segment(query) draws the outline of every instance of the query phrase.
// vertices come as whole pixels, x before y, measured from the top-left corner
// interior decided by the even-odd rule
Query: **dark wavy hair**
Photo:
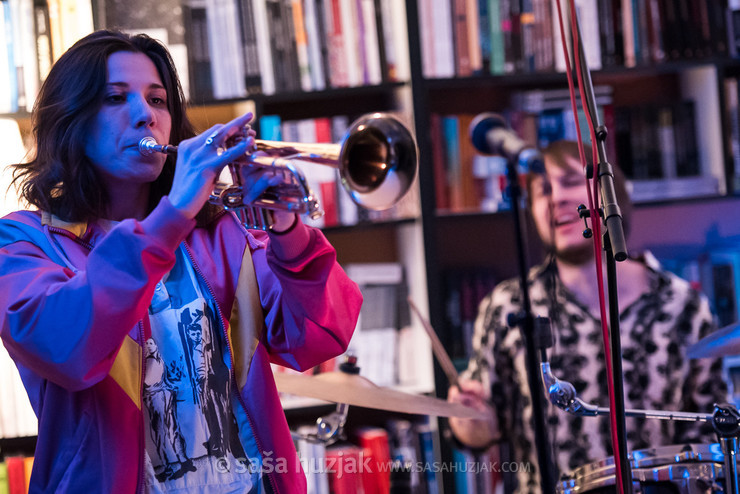
[[[70,222],[86,221],[104,216],[108,206],[108,194],[94,167],[85,154],[84,148],[90,125],[103,103],[107,78],[107,60],[111,54],[122,51],[144,54],[154,63],[167,93],[167,103],[172,122],[172,126],[169,143],[175,144],[196,134],[186,115],[184,96],[172,58],[164,45],[144,34],[131,35],[111,30],[99,30],[81,39],[65,52],[53,66],[41,88],[33,110],[32,121],[35,146],[29,162],[14,165],[14,183],[21,182],[20,195],[30,204]],[[151,185],[148,208],[150,212],[171,187],[175,168],[175,157],[168,156],[161,174]]]

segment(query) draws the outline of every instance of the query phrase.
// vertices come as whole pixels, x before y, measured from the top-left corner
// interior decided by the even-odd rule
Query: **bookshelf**
[[[399,263],[405,268],[409,292],[440,334],[440,338],[462,367],[466,358],[465,330],[472,312],[469,305],[452,320],[448,311],[451,296],[470,283],[470,272],[484,275],[476,282],[485,287],[516,274],[512,219],[500,205],[482,207],[475,165],[467,164],[463,197],[472,202],[451,205],[446,170],[440,174],[439,145],[443,140],[433,122],[439,117],[458,116],[458,145],[464,145],[465,117],[489,110],[505,115],[522,137],[537,145],[542,109],[531,104],[552,104],[567,86],[558,49],[551,1],[389,0],[307,0],[300,2],[269,0],[187,0],[178,20],[170,3],[93,1],[91,14],[96,27],[114,24],[168,37],[193,103],[188,113],[200,131],[249,110],[258,116],[277,115],[283,122],[340,117],[350,119],[371,111],[393,111],[414,128],[421,158],[413,213],[323,227],[343,263],[384,262]],[[604,90],[602,103],[612,140],[606,145],[610,160],[617,163],[643,161],[646,155],[667,166],[654,171],[633,173],[636,203],[630,248],[650,248],[667,260],[688,243],[698,255],[713,242],[738,235],[740,228],[734,219],[740,188],[740,125],[738,121],[738,83],[740,68],[732,33],[726,28],[726,2],[636,2],[645,12],[631,12],[632,2],[613,0],[577,1],[589,22],[583,32],[594,84]],[[619,117],[641,123],[658,141],[669,117],[675,122],[681,102],[689,102],[694,116],[688,119],[695,146],[690,173],[670,169],[671,146],[652,148],[642,143],[619,143]],[[412,321],[401,358],[401,389],[445,396],[448,384],[440,368],[434,364],[424,331]],[[367,38],[340,36],[343,6],[360,6],[347,33],[372,32]],[[542,259],[542,251],[531,224],[527,224],[530,265]],[[212,70],[218,63],[243,76],[244,84],[232,84]],[[294,403],[288,413],[297,420],[313,413],[315,402]],[[16,117],[25,133],[28,129],[27,110],[11,105],[1,112]],[[300,8],[304,21],[303,31],[289,25],[288,7]],[[209,44],[208,27],[221,26],[230,36]],[[662,121],[639,120],[645,107],[665,116]],[[283,39],[273,47],[266,27],[275,25]],[[244,31],[241,23],[250,18],[270,19]],[[208,9],[220,8],[235,15],[208,18]],[[340,18],[320,14],[327,5],[337,6]],[[652,23],[616,22],[616,11],[625,19],[649,19]],[[358,16],[372,5],[381,20]],[[452,477],[444,476],[444,492],[455,492]],[[651,10],[655,4],[678,6],[676,11]],[[442,440],[442,460],[453,456]],[[296,53],[286,51],[286,40],[296,44]],[[196,26],[206,37],[187,36]],[[152,10],[144,19],[127,14]],[[658,218],[662,221],[660,235],[653,235]],[[167,11],[167,29],[158,13]],[[289,73],[277,72],[282,65],[292,67]],[[594,6],[612,15],[595,15]],[[255,125],[259,132],[266,131],[258,118]],[[638,158],[625,153],[640,148]],[[696,229],[684,228],[688,217]],[[495,174],[491,167],[478,175]],[[257,52],[258,66],[249,55]],[[315,32],[325,35],[323,44]]]
[[[301,34],[291,31],[290,24],[296,19],[291,10],[325,2],[294,2],[279,0],[252,2],[218,1],[187,1],[180,16],[180,2],[121,2],[105,0],[86,1],[95,27],[108,26],[147,32],[166,41],[171,50],[190,100],[189,116],[198,131],[203,131],[216,123],[227,121],[249,110],[257,116],[254,126],[260,136],[272,130],[263,117],[278,116],[283,140],[303,140],[300,124],[321,119],[340,122],[327,142],[337,142],[347,123],[364,114],[380,111],[391,112],[408,125],[413,126],[405,46],[407,38],[389,40],[400,27],[405,29],[405,15],[391,12],[404,5],[395,2],[370,0],[356,3],[360,11],[354,11],[355,2],[336,2],[345,22],[352,16],[364,16],[364,22],[379,21],[381,12],[371,17],[373,9],[387,9],[382,13],[389,22],[364,25],[364,32],[375,29],[374,54],[372,43],[354,47],[355,68],[347,67],[346,79],[335,79],[332,73],[312,74],[308,82],[302,77],[295,86],[294,74],[278,72],[281,65],[301,73],[298,54],[274,51],[276,42],[297,41]],[[323,225],[329,239],[337,248],[340,263],[393,263],[402,267],[406,290],[422,308],[426,308],[426,281],[423,260],[423,238],[419,221],[418,183],[405,202],[385,213],[357,211],[352,220]],[[432,355],[422,327],[407,317],[403,327],[394,328],[398,358],[393,371],[395,383],[388,385],[407,393],[434,394]],[[265,33],[245,32],[243,42],[257,43],[260,60],[280,60],[280,64],[273,64],[269,79],[264,66],[258,67],[262,80],[249,79],[250,64],[233,63],[244,54],[247,45],[235,46],[234,30],[242,27],[238,22],[251,14],[242,9],[259,4],[266,9],[256,14],[270,17],[269,27],[280,27],[271,38],[264,38]],[[316,421],[316,412],[326,408],[315,401],[284,399],[284,405],[292,425]],[[351,429],[368,424],[382,426],[395,415],[357,408],[352,410]],[[33,436],[21,438],[0,438],[0,453],[32,455],[35,442]],[[212,33],[228,29],[231,37],[215,40],[207,36],[205,41],[214,41],[208,47],[196,45],[204,39],[187,38],[196,22],[201,28]],[[4,112],[19,123],[25,136],[31,131],[28,108],[7,106]],[[396,414],[395,418],[419,423],[436,436],[436,424],[427,417],[401,417]],[[243,74],[242,86],[220,76],[231,71]],[[341,42],[351,44],[353,29],[347,29]],[[306,8],[302,16],[308,24],[310,14]],[[322,55],[342,58],[341,52],[333,55],[327,52]],[[286,135],[297,127],[299,136]],[[324,50],[335,50],[336,46],[319,46]],[[219,13],[218,19],[208,15],[210,11]],[[218,71],[211,71],[216,63],[220,65]],[[260,28],[268,28],[268,22],[263,22]]]
[[[474,293],[477,284],[502,281],[517,275],[513,218],[502,204],[481,193],[472,156],[465,154],[464,130],[457,129],[457,142],[448,143],[442,118],[454,117],[451,126],[465,127],[466,118],[488,111],[502,114],[523,139],[533,146],[542,143],[539,133],[547,130],[540,115],[568,85],[562,62],[557,60],[558,41],[552,39],[554,11],[542,17],[542,9],[556,3],[539,0],[518,3],[502,0],[471,8],[462,1],[408,0],[411,73],[416,129],[430,129],[418,135],[422,166],[420,173],[422,211],[430,317],[442,341],[462,368],[470,351],[465,345],[471,314],[461,286]],[[693,106],[694,172],[686,173],[667,168],[651,175],[632,174],[634,206],[629,250],[650,249],[667,262],[682,256],[690,258],[692,267],[712,246],[735,237],[740,226],[732,213],[738,205],[736,172],[738,163],[737,94],[738,60],[729,55],[733,37],[726,29],[726,2],[627,2],[621,1],[577,2],[581,11],[583,37],[599,106],[606,106],[611,141],[607,141],[608,159],[617,165],[635,157],[626,155],[633,148],[615,140],[619,133],[613,115],[662,108],[668,113],[685,102]],[[544,251],[529,217],[525,223],[528,266],[543,260]],[[615,9],[631,21],[653,20],[656,24],[617,22],[614,15],[594,15],[591,9]],[[484,32],[474,47],[460,35],[471,22]],[[442,369],[435,365],[436,390],[443,397],[449,385]],[[647,150],[659,165],[670,147]],[[681,12],[650,11],[657,5],[675,5]],[[444,492],[455,492],[454,478],[444,477]],[[449,443],[443,442],[443,461],[453,456]],[[661,131],[646,126],[658,142]],[[671,22],[660,23],[660,14],[671,15]],[[457,149],[457,159],[449,160],[449,148]],[[469,202],[460,199],[470,199],[470,191],[482,195]],[[647,10],[630,13],[633,4]],[[523,24],[534,12],[534,24]],[[606,88],[601,102],[598,88]],[[491,13],[492,6],[498,6],[503,10]],[[468,61],[460,62],[467,49]],[[637,24],[639,32],[629,32]]]

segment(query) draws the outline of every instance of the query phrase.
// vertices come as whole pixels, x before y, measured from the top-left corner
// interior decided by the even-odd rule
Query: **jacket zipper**
[[[141,413],[139,414],[140,420],[140,441],[141,446],[139,460],[139,480],[137,490],[138,493],[143,493],[144,489],[145,475],[144,471],[145,455],[145,426],[144,428],[143,394],[144,382],[146,370],[146,358],[144,354],[144,348],[145,336],[144,327],[141,319],[137,324],[139,328],[139,333],[142,351],[141,356],[141,366],[142,372],[140,382],[140,401],[142,405]]]
[[[260,453],[264,458],[264,448],[259,436],[256,431],[253,420],[238,388],[236,378],[234,356],[226,329],[226,321],[210,284],[201,271],[195,261],[187,242],[183,242],[186,251],[195,270],[200,278],[204,283],[210,295],[214,302],[221,324],[222,337],[224,338],[230,356],[231,364],[229,373],[232,388],[236,393],[237,399],[242,407],[246,415]],[[274,493],[279,493],[277,486],[271,473],[265,473],[268,479]],[[249,249],[249,244],[244,247]]]
[[[144,465],[145,445],[143,415],[143,409],[139,415],[141,449],[139,459],[139,477],[136,489],[137,493],[143,493],[144,485]],[[146,361],[143,350],[143,344],[145,340],[144,328],[141,319],[137,323],[139,330],[140,343],[142,349],[141,366],[142,372],[140,382],[140,400],[143,405],[143,395],[144,377],[146,370]],[[60,234],[72,240],[91,251],[94,247],[91,243],[81,239],[77,236],[64,229],[50,226],[49,231],[55,233]]]

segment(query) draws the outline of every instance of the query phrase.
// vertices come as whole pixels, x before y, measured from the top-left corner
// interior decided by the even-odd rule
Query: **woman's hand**
[[[493,409],[486,398],[486,394],[481,383],[473,380],[459,380],[459,389],[455,386],[450,387],[448,393],[448,402],[459,403],[474,409],[485,412],[487,419],[470,419],[453,417],[449,418],[450,427],[459,441],[468,446],[474,448],[486,447],[500,436],[497,420]]]
[[[225,124],[218,124],[201,134],[179,143],[175,173],[169,199],[173,206],[181,211],[189,218],[194,218],[207,201],[222,170],[226,164],[237,161],[246,154],[251,154],[255,144],[255,132],[247,126],[254,116],[249,112]],[[246,136],[230,146],[237,136],[244,136],[246,131]]]

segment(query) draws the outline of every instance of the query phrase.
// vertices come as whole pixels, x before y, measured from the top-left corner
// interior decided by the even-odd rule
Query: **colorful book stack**
[[[0,494],[28,494],[29,482],[33,464],[33,457],[13,456],[8,456],[0,464]]]

